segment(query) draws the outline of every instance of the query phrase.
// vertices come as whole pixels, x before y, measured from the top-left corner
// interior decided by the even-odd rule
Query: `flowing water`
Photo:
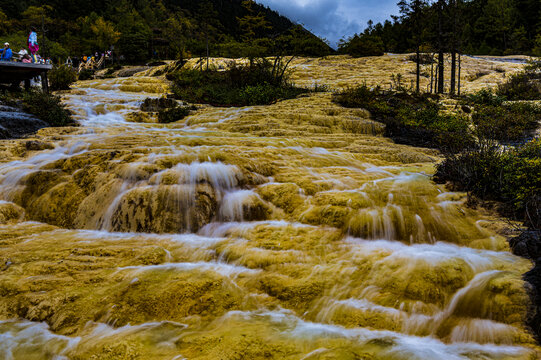
[[[0,163],[0,300],[0,359],[494,359],[537,359],[536,343],[525,327],[530,301],[521,277],[532,265],[510,253],[505,239],[496,233],[499,224],[486,214],[466,208],[464,194],[450,192],[430,181],[437,155],[432,151],[397,145],[381,136],[382,126],[369,120],[365,111],[343,109],[331,103],[329,94],[317,94],[268,106],[231,109],[204,107],[181,122],[168,125],[155,124],[137,109],[143,98],[160,96],[168,90],[162,79],[142,77],[84,82],[63,96],[82,127],[62,130],[42,130],[38,138],[53,145],[54,149],[35,152],[13,151],[13,159]]]

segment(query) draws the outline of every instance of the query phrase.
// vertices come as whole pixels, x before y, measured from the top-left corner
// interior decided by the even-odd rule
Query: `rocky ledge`
[[[534,268],[524,275],[524,280],[531,285],[531,295],[533,309],[532,310],[532,315],[528,322],[538,340],[541,341],[541,231],[524,231],[518,236],[510,239],[509,242],[514,254],[532,260],[535,264]]]
[[[28,114],[17,108],[0,104],[0,139],[20,138],[30,134],[34,133],[40,129],[48,126],[48,124],[32,115]]]

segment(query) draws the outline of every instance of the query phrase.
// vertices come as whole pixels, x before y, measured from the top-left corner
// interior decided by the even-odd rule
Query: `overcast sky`
[[[344,36],[350,36],[356,33],[363,31],[366,27],[368,20],[372,19],[375,23],[389,19],[391,14],[398,14],[398,9],[396,4],[399,0],[255,0],[264,5],[265,5],[296,22],[302,24],[318,36],[323,37],[329,40],[333,47]]]

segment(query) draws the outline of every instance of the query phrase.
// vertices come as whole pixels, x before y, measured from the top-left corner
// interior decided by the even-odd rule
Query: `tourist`
[[[32,63],[32,59],[28,53],[27,53],[23,55],[21,61],[23,63]]]
[[[38,42],[36,29],[33,27],[32,26],[30,34],[28,38],[28,46],[31,54],[34,55],[39,51],[39,47]]]
[[[4,45],[4,49],[0,50],[1,55],[0,60],[3,61],[11,61],[12,57],[12,51],[10,48],[9,42],[8,44],[7,41]]]

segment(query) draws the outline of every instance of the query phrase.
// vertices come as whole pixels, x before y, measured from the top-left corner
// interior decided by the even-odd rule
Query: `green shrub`
[[[69,66],[65,65],[60,65],[62,66],[55,67],[50,71],[48,76],[50,83],[51,90],[55,91],[58,90],[70,90],[70,85],[77,81],[77,75],[74,69]]]
[[[87,80],[93,79],[94,77],[94,72],[91,70],[87,69],[83,69],[79,72],[78,76],[78,80],[82,81]]]
[[[190,114],[192,110],[198,109],[193,105],[191,106],[178,106],[165,110],[159,111],[158,116],[158,123],[170,123],[178,121],[183,119]]]
[[[526,66],[524,71],[518,73],[510,76],[509,80],[498,87],[498,94],[504,96],[509,100],[541,100],[541,62],[533,62]]]
[[[458,190],[467,191],[482,199],[498,201],[504,204],[502,208],[506,216],[512,216],[525,222],[532,229],[541,229],[541,169],[541,139],[535,139],[515,149],[511,148],[504,150],[495,143],[486,142],[460,154],[446,157],[445,161],[438,165],[435,180],[439,182],[451,182]]]
[[[539,125],[538,121],[541,111],[533,105],[525,103],[511,103],[509,104],[496,106],[492,105],[478,107],[472,115],[472,121],[475,126],[475,132],[478,138],[483,139],[491,139],[503,142],[513,142],[520,141],[532,135]]]
[[[140,106],[140,110],[147,112],[158,112],[165,109],[177,107],[178,103],[174,99],[170,99],[165,97],[159,98],[146,98]]]
[[[74,121],[69,110],[68,111],[61,102],[60,97],[39,91],[32,90],[24,93],[22,98],[23,110],[46,122],[51,126],[69,126],[74,124]]]
[[[506,98],[502,96],[493,93],[492,88],[485,88],[475,93],[466,95],[465,99],[467,103],[474,105],[485,105],[498,106],[502,105]]]
[[[264,59],[256,62],[251,66],[235,66],[225,71],[212,70],[204,71],[184,69],[168,77],[173,81],[173,92],[176,98],[193,103],[205,103],[218,106],[233,106],[268,105],[280,99],[294,98],[302,93],[309,92],[309,90],[295,87],[288,82],[289,74],[287,70],[287,64],[282,58],[273,62]]]

